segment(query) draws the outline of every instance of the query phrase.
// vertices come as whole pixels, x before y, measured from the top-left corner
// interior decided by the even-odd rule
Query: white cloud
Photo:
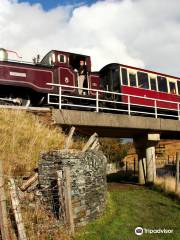
[[[180,53],[180,1],[176,0],[118,0],[112,0],[100,1],[90,6],[82,5],[75,8],[72,6],[60,6],[47,12],[45,12],[39,4],[31,5],[27,3],[19,3],[15,0],[0,0],[0,42],[2,47],[9,49],[17,50],[24,58],[29,60],[38,53],[43,55],[52,49],[56,49],[87,54],[92,56],[93,69],[97,70],[104,65],[110,62],[117,62],[125,64],[148,68],[176,75],[180,75],[180,63],[179,59]]]

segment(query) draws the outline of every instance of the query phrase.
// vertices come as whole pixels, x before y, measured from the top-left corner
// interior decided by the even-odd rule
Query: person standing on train
[[[81,96],[83,93],[83,89],[81,89],[81,88],[85,87],[89,87],[86,85],[89,85],[85,82],[87,82],[87,68],[85,64],[85,61],[84,60],[80,60],[80,63],[78,71],[78,87],[80,87],[80,89],[79,88],[78,91]]]

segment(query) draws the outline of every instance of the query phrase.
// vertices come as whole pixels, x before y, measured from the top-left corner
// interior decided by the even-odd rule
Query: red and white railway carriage
[[[178,106],[175,102],[180,103],[180,78],[161,73],[133,67],[121,64],[111,63],[113,64],[109,64],[102,68],[100,72],[101,84],[103,84],[103,89],[114,92],[118,92],[123,95],[117,99],[127,104],[128,98],[125,94],[131,95],[130,100],[131,104],[132,104],[150,107],[150,106],[154,107],[154,100],[156,100],[157,107],[164,109],[170,110],[174,109],[177,110]]]

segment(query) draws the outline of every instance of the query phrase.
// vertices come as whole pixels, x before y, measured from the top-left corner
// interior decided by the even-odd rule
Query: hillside
[[[167,164],[168,162],[173,163],[176,161],[176,152],[179,152],[180,150],[180,140],[161,140],[157,146],[156,147],[156,165],[157,167],[161,167]],[[137,163],[137,161],[138,157],[135,149],[133,145],[132,148],[130,148],[127,155],[124,159],[124,163],[128,162],[127,163],[129,169],[133,169],[134,167],[134,158],[136,161],[136,170],[138,166]]]
[[[134,227],[141,226],[148,228],[163,228],[174,229],[175,233],[172,235],[144,235],[140,237],[143,239],[171,239],[178,240],[179,233],[178,224],[180,220],[179,208],[179,203],[161,194],[143,187],[129,185],[115,184],[110,183],[106,210],[104,216],[98,220],[91,223],[76,233],[74,239],[79,240],[91,239],[94,240],[104,240],[109,239],[114,240],[125,239],[123,240],[137,239],[134,233]],[[37,165],[39,158],[41,152],[56,149],[60,149],[64,148],[65,135],[60,128],[52,124],[45,116],[37,115],[24,111],[10,110],[4,110],[0,109],[0,143],[1,159],[4,163],[5,177],[7,182],[10,175],[18,179],[19,176],[28,176]],[[49,213],[37,198],[31,198],[31,194],[25,193],[21,198],[23,220],[26,228],[29,239],[38,240],[42,240],[46,239],[53,240],[61,240],[70,239],[66,234],[65,230],[59,227],[59,223],[55,217]],[[81,148],[85,141],[77,135],[74,141],[73,148]],[[110,149],[111,154],[114,151]],[[116,143],[114,148],[117,149]],[[9,203],[9,195],[8,197],[8,205]]]
[[[25,173],[30,171],[37,166],[38,159],[41,151],[46,151],[50,149],[62,149],[64,146],[64,140],[65,136],[62,132],[60,128],[56,128],[46,124],[41,121],[41,117],[35,115],[24,111],[1,109],[0,112],[0,144],[1,158],[4,162],[4,168],[7,175],[11,174],[17,176],[24,175]]]

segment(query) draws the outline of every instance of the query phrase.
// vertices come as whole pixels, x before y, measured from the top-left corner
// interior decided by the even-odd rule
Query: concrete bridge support
[[[144,139],[142,138],[135,138],[134,141],[134,143],[137,155],[138,155],[138,180],[139,184],[145,184],[146,180],[146,171],[145,160],[145,156]]]
[[[141,184],[148,183],[152,183],[155,181],[156,175],[155,147],[158,142],[160,139],[160,135],[158,134],[147,134],[147,136],[143,136],[140,138],[138,138],[134,139],[134,143],[138,157],[138,175],[139,183]]]
[[[156,161],[155,152],[155,145],[158,143],[154,142],[150,142],[146,148],[146,172],[147,170],[146,178],[147,182],[151,183],[155,181],[156,175],[156,163],[155,159]]]
[[[147,146],[146,149],[146,172],[147,170],[146,178],[147,182],[151,182],[150,183],[155,181],[156,175],[156,167],[155,146],[154,146],[150,145],[152,146]]]

